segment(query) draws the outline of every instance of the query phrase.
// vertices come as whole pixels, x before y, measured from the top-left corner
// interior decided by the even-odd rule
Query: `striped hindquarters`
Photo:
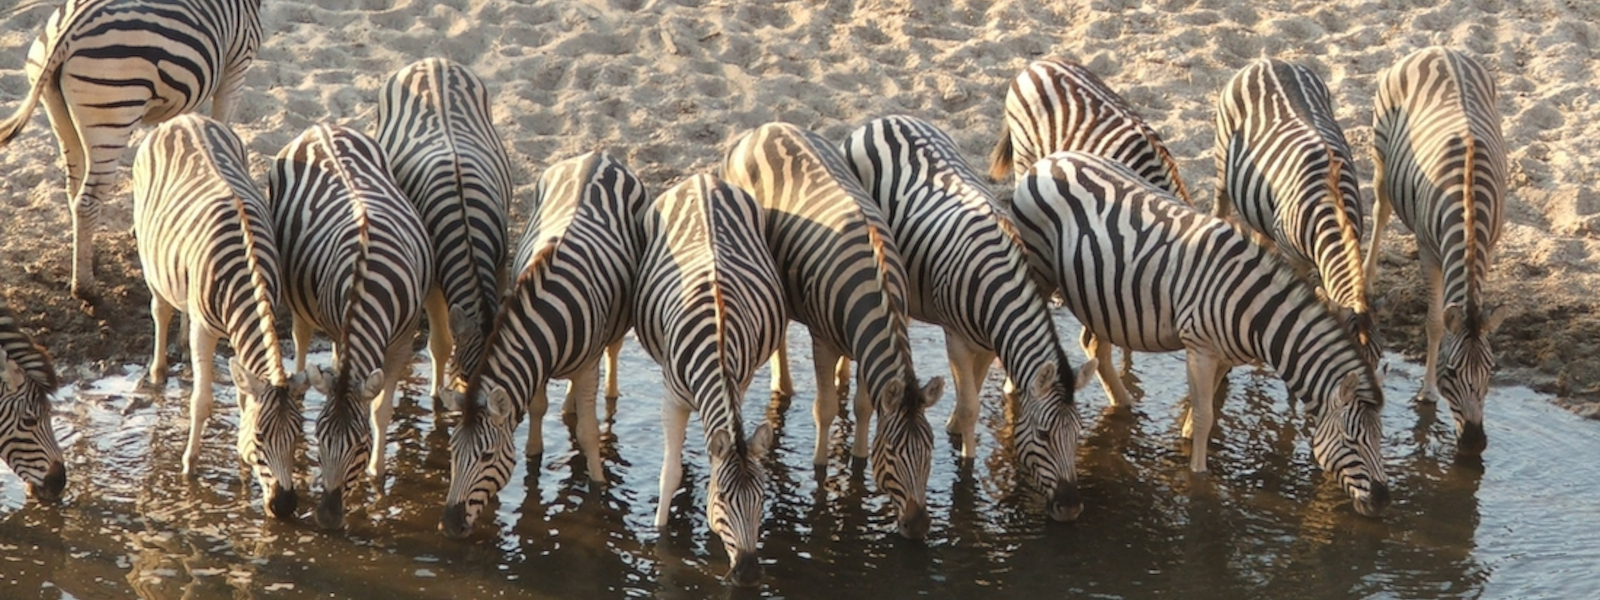
[[[44,501],[53,501],[60,498],[66,482],[66,474],[62,452],[56,438],[52,423],[50,395],[55,392],[58,382],[51,358],[29,335],[21,330],[17,316],[7,307],[0,305],[0,458],[26,484],[28,493]]]
[[[452,313],[462,313],[471,329],[451,332],[455,339],[451,377],[461,382],[482,359],[484,339],[498,301],[508,243],[506,210],[513,192],[510,161],[491,120],[492,108],[483,82],[467,68],[444,59],[431,58],[407,66],[391,76],[380,97],[377,140],[384,149],[396,179],[420,215],[432,241],[436,268],[435,281]],[[448,323],[431,323],[429,327],[446,327]]]
[[[1025,170],[1038,160],[1055,152],[1075,150],[1103,156],[1123,163],[1143,177],[1187,202],[1193,203],[1179,176],[1177,165],[1156,132],[1118,95],[1095,74],[1081,65],[1061,59],[1032,61],[1012,82],[1006,97],[1006,126],[991,157],[991,178],[998,181],[1014,170]]]
[[[1217,97],[1216,160],[1219,183],[1216,213],[1225,217],[1233,209],[1246,224],[1271,238],[1279,250],[1301,271],[1314,274],[1330,299],[1348,310],[1348,325],[1363,343],[1368,360],[1376,364],[1381,353],[1369,310],[1361,247],[1365,212],[1360,197],[1355,166],[1348,143],[1335,117],[1331,97],[1324,83],[1306,67],[1264,58],[1253,62],[1234,76]]]

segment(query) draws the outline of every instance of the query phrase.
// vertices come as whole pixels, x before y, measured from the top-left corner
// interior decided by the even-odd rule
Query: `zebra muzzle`
[[[1082,512],[1084,507],[1076,483],[1068,481],[1059,481],[1056,486],[1051,498],[1049,506],[1049,515],[1051,519],[1061,522],[1069,522],[1075,520]]]
[[[297,508],[298,500],[294,488],[285,488],[275,484],[272,488],[269,500],[266,505],[269,516],[279,519],[288,519],[293,517]]]
[[[1465,422],[1458,437],[1458,452],[1463,455],[1472,456],[1481,455],[1487,446],[1487,438],[1482,423]]]
[[[920,540],[925,538],[931,526],[931,519],[928,512],[923,504],[911,499],[906,506],[897,525],[899,533],[904,537],[911,540]]]
[[[455,539],[464,538],[472,532],[472,524],[467,516],[466,505],[463,501],[446,505],[439,524],[439,531],[448,538]]]
[[[757,557],[754,552],[740,554],[736,557],[730,570],[726,577],[729,582],[740,587],[754,587],[759,583],[763,570]]]
[[[66,470],[62,463],[57,462],[50,465],[45,475],[37,485],[31,484],[27,486],[27,492],[42,502],[54,502],[59,500],[63,493],[66,482]]]
[[[343,503],[343,489],[338,490],[326,490],[324,495],[315,512],[315,519],[319,527],[326,530],[336,530],[343,527],[344,510]]]

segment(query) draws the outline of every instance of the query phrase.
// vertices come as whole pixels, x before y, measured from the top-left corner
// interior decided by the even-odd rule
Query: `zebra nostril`
[[[442,534],[451,539],[458,539],[463,538],[470,534],[473,526],[467,517],[465,503],[457,502],[446,506],[439,524],[439,529]]]
[[[920,540],[925,538],[931,526],[931,519],[924,505],[912,500],[907,506],[905,512],[901,517],[898,529],[900,534],[907,539]]]
[[[319,527],[326,530],[336,530],[342,528],[344,513],[342,497],[343,490],[330,490],[325,492],[322,500],[319,504],[315,513],[315,519]]]
[[[290,488],[286,489],[275,484],[271,491],[271,497],[267,505],[269,516],[281,519],[288,519],[293,517],[297,508],[298,500],[294,489]]]

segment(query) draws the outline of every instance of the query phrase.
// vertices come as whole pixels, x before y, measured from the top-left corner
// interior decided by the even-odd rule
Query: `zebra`
[[[783,277],[786,302],[791,316],[810,328],[817,389],[813,412],[818,427],[813,464],[826,465],[831,425],[839,409],[835,375],[843,357],[859,361],[853,457],[867,457],[867,425],[874,412],[879,416],[871,450],[871,467],[877,484],[890,497],[900,534],[915,539],[924,536],[931,522],[926,509],[926,486],[932,458],[932,433],[924,412],[943,392],[943,380],[936,377],[919,388],[906,332],[906,273],[886,223],[834,146],[815,134],[788,123],[769,123],[744,134],[730,147],[723,162],[724,179],[754,196],[766,210],[766,241]],[[786,379],[783,352],[773,355],[774,380]]]
[[[327,530],[343,526],[343,496],[351,492],[364,466],[379,486],[384,476],[385,439],[399,380],[408,370],[412,339],[421,317],[424,296],[431,288],[434,256],[420,217],[394,182],[381,147],[367,135],[342,126],[321,124],[311,127],[280,150],[269,172],[273,217],[284,267],[285,294],[292,313],[297,370],[305,370],[309,343],[314,329],[333,336],[333,371],[317,367],[308,373],[312,385],[327,398],[315,426],[324,495],[315,512],[316,523]]]
[[[0,458],[25,484],[26,494],[44,502],[56,502],[62,497],[67,478],[63,456],[52,425],[50,395],[59,387],[51,356],[19,327],[17,315],[4,305],[0,305]]]
[[[1312,420],[1311,452],[1323,470],[1335,475],[1361,515],[1376,516],[1390,500],[1380,449],[1383,391],[1359,344],[1322,297],[1251,230],[1204,213],[1156,187],[1120,163],[1085,153],[1065,152],[1042,159],[1019,180],[1014,199],[1018,229],[1034,268],[1046,272],[1080,322],[1110,343],[1139,351],[1162,352],[1185,350],[1191,409],[1183,433],[1192,440],[1191,470],[1206,472],[1206,447],[1212,421],[1213,397],[1228,366],[1261,361],[1273,367]]]
[[[744,441],[740,404],[756,368],[776,349],[788,318],[783,304],[782,283],[765,241],[762,209],[754,198],[710,175],[696,175],[661,194],[641,217],[643,237],[637,284],[639,301],[633,304],[633,328],[643,348],[662,366],[665,394],[661,411],[666,436],[655,527],[667,526],[671,498],[681,482],[683,444],[690,410],[699,410],[712,466],[707,498],[709,527],[721,538],[733,565],[727,577],[740,586],[756,585],[762,571],[756,554],[767,480],[759,461],[771,444],[772,428],[764,422]]]
[[[432,241],[435,260],[434,286],[425,303],[429,328],[429,347],[432,358],[432,394],[452,406],[466,376],[482,358],[484,337],[504,282],[508,235],[506,209],[513,190],[510,161],[490,117],[491,107],[484,83],[466,67],[441,58],[429,58],[408,65],[391,76],[380,95],[377,141],[384,149],[396,179],[421,216]]]
[[[461,418],[451,437],[451,481],[439,529],[449,538],[468,536],[479,513],[507,482],[515,464],[512,434],[526,412],[529,416],[529,436],[525,451],[530,457],[543,454],[542,417],[548,405],[543,390],[550,378],[570,378],[568,398],[577,411],[577,438],[586,459],[591,482],[603,482],[595,407],[599,362],[606,348],[622,338],[629,324],[640,236],[635,218],[648,202],[644,186],[620,161],[604,153],[592,152],[552,164],[539,178],[535,211],[514,255],[517,278],[500,300],[486,342],[484,359],[469,376],[461,407]]]
[[[1478,456],[1488,446],[1483,427],[1483,405],[1495,364],[1488,338],[1507,317],[1504,305],[1485,305],[1481,296],[1504,220],[1506,152],[1496,105],[1497,93],[1492,75],[1469,55],[1441,47],[1429,47],[1406,56],[1381,76],[1374,114],[1377,190],[1374,229],[1365,265],[1368,281],[1376,277],[1380,240],[1392,211],[1416,236],[1418,255],[1431,289],[1427,327],[1428,345],[1424,383],[1417,398],[1430,403],[1442,394],[1449,405],[1458,437],[1458,451]]]
[[[975,430],[978,414],[978,392],[997,354],[1005,371],[1023,385],[1015,434],[1018,455],[1051,499],[1050,516],[1059,521],[1073,520],[1081,511],[1074,461],[1082,423],[1073,397],[1097,362],[1092,359],[1074,373],[1060,343],[1045,300],[1030,277],[1024,250],[1009,218],[996,210],[992,195],[945,132],[919,118],[892,116],[871,122],[852,133],[844,144],[844,157],[882,212],[906,263],[909,315],[942,326],[958,403],[945,428],[961,436],[963,458],[975,457]]]
[[[41,98],[67,166],[66,188],[73,227],[71,294],[81,298],[95,298],[92,233],[103,202],[108,200],[116,180],[116,166],[138,122],[157,123],[191,111],[210,98],[212,118],[226,123],[261,41],[260,0],[68,0],[54,12],[29,50],[25,69],[30,83],[30,93],[10,118],[0,122],[0,149],[19,136]]]
[[[1336,120],[1329,91],[1320,78],[1303,66],[1262,57],[1239,71],[1218,95],[1216,125],[1216,163],[1219,180],[1213,214],[1227,219],[1236,211],[1243,223],[1269,237],[1278,251],[1298,273],[1311,274],[1356,336],[1368,361],[1379,366],[1382,350],[1374,328],[1375,303],[1368,301],[1369,284],[1362,266],[1361,242],[1364,213],[1350,148]]]
[[[280,300],[279,253],[267,201],[250,177],[246,146],[229,128],[210,118],[189,114],[162,123],[138,145],[133,167],[134,231],[142,269],[150,294],[155,343],[149,374],[149,383],[159,386],[166,381],[169,325],[175,311],[182,311],[195,375],[190,401],[190,432],[182,463],[184,475],[194,475],[204,429],[212,409],[213,361],[218,340],[226,336],[235,354],[229,361],[229,372],[238,392],[242,416],[237,445],[240,459],[251,465],[264,495],[267,514],[280,518],[292,517],[297,504],[294,479],[296,450],[304,436],[300,400],[307,388],[305,373],[288,374],[284,367],[277,330],[277,310]]]

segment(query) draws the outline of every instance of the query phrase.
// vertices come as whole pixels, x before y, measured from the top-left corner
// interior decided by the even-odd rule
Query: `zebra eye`
[[[29,416],[23,416],[20,421],[22,428],[31,429],[38,427],[39,422],[37,418]]]
[[[486,451],[480,455],[480,461],[485,462],[492,462],[495,458],[495,453]]]

